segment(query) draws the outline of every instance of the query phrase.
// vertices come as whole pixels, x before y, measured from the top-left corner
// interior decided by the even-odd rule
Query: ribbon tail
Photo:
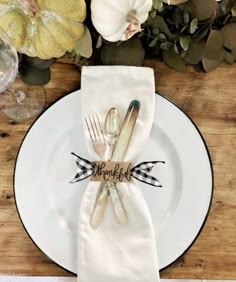
[[[89,177],[93,174],[94,170],[86,170],[88,171],[83,170],[79,170],[75,176],[70,182],[71,183],[75,183],[79,181],[83,180]]]
[[[138,169],[143,171],[150,172],[157,163],[166,163],[163,161],[146,161],[148,162],[144,162],[140,163],[132,168],[132,170],[134,170]]]
[[[136,170],[131,171],[131,175],[136,179],[142,182],[152,186],[158,187],[162,187],[162,186],[159,180],[156,178],[140,170],[136,169]]]
[[[71,153],[74,157],[77,165],[79,169],[83,170],[94,169],[95,169],[95,164],[86,159],[83,158],[79,156],[74,153]]]
[[[74,183],[83,180],[87,178],[93,174],[96,167],[96,165],[88,160],[80,157],[74,153],[71,153],[75,158],[78,168],[77,172],[75,176],[70,182],[70,183]]]

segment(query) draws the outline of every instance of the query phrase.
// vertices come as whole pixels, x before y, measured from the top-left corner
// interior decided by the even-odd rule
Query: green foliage
[[[153,0],[153,9],[156,10],[161,10],[163,8],[163,4],[161,0]]]
[[[224,61],[231,64],[235,61],[236,45],[236,11],[235,0],[225,0],[218,2],[215,0],[187,0],[189,1],[175,0],[171,1],[163,0],[160,8],[160,0],[154,1],[151,13],[146,22],[143,24],[144,30],[141,37],[145,50],[146,55],[150,57],[154,57],[162,55],[163,60],[171,67],[182,72],[186,69],[186,65],[202,65],[205,71],[209,71],[214,69]]]
[[[188,50],[189,46],[189,44],[190,42],[188,37],[181,36],[180,39],[180,44],[183,50],[186,51]]]
[[[119,44],[114,43],[112,44],[107,44],[102,47],[101,54],[101,60],[104,65],[121,65],[138,66],[142,66],[143,64],[144,57],[145,53],[142,45],[140,40],[137,38],[131,38],[130,40],[122,42]]]
[[[41,59],[37,57],[30,57],[26,55],[18,54],[19,60],[20,65],[19,70],[21,78],[25,83],[32,85],[44,85],[48,83],[50,79],[51,75],[50,68],[51,64],[56,60],[54,58],[46,60]]]
[[[48,83],[51,77],[50,68],[41,69],[30,66],[25,65],[21,68],[20,75],[22,80],[26,83],[30,85],[44,85]]]
[[[231,10],[232,16],[235,17],[236,15],[236,5],[232,7]]]
[[[76,45],[73,51],[74,51],[77,56],[81,56],[86,58],[90,58],[92,54],[92,40],[91,35],[87,27],[85,27],[85,30],[83,35],[76,43]]]
[[[65,55],[72,59],[76,64],[83,65],[99,64],[114,65],[118,64],[123,65],[133,65],[140,66],[143,64],[144,56],[154,58],[160,58],[164,60],[166,64],[177,71],[186,72],[186,65],[192,65],[207,72],[212,70],[218,66],[224,61],[232,65],[236,60],[236,4],[235,0],[224,0],[220,1],[212,0],[153,0],[152,8],[146,21],[142,26],[142,31],[127,41],[114,43],[108,42],[101,37],[95,29],[92,23],[90,12],[88,11],[86,22],[86,28],[83,36],[76,44],[75,48]],[[19,54],[20,73],[22,78],[26,83],[40,85],[47,83],[50,78],[50,66],[55,60],[42,60],[38,58],[32,58]]]
[[[170,51],[163,51],[163,59],[166,63],[169,66],[180,72],[186,72],[186,65],[184,61],[180,55],[175,53],[176,52]]]
[[[184,60],[189,64],[193,65],[197,65],[203,59],[205,50],[205,41],[203,40],[196,42],[192,40],[190,43],[189,47],[184,57]]]
[[[198,24],[198,18],[193,18],[190,24],[190,34],[194,34],[197,28]]]

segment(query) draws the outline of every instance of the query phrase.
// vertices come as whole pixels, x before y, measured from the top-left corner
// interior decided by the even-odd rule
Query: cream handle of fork
[[[108,195],[109,193],[110,195],[113,206],[113,209],[117,220],[119,224],[126,224],[127,222],[127,215],[123,204],[118,191],[115,185],[115,183],[111,182],[103,182],[100,187],[94,208],[94,209],[90,218],[90,223],[93,229],[96,229],[100,224],[103,217],[107,201]]]
[[[118,202],[118,200],[116,200],[119,196],[117,191],[112,191],[112,194],[111,191],[109,189],[109,185],[107,185],[107,182],[102,182],[97,193],[96,201],[95,202],[93,211],[90,218],[90,224],[94,230],[95,229],[100,225],[104,214],[107,201],[109,193],[110,193],[112,201],[113,203],[114,201]],[[109,161],[111,157],[113,152],[113,149],[111,144],[109,144]],[[119,219],[117,217],[117,219],[119,223]],[[122,205],[122,204],[123,203],[119,204]]]
[[[100,188],[98,192],[98,196],[96,200],[93,212],[90,218],[90,223],[93,229],[96,229],[100,224],[103,217],[107,201],[108,196],[108,192],[109,192],[111,199],[113,207],[114,213],[119,224],[126,224],[127,222],[127,215],[123,204],[118,191],[114,182],[102,182]]]
[[[94,230],[95,229],[100,225],[100,224],[103,217],[107,201],[108,195],[108,189],[105,182],[102,182],[99,189],[93,211],[90,218],[90,224]]]

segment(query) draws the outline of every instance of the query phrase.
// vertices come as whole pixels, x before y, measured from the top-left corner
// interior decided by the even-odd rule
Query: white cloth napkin
[[[116,185],[119,191],[128,216],[128,223],[125,225],[119,225],[116,220],[110,198],[108,200],[103,219],[98,228],[94,230],[90,225],[90,218],[96,198],[97,192],[100,184],[97,182],[89,182],[83,197],[80,209],[78,229],[78,282],[132,282],[136,281],[145,282],[154,282],[159,281],[159,271],[155,243],[154,232],[149,211],[137,181],[133,180],[128,184],[120,183]],[[123,120],[131,100],[138,100],[140,103],[140,111],[126,156],[125,160],[134,161],[135,156],[137,156],[141,150],[145,150],[145,143],[149,135],[152,126],[155,104],[154,74],[152,69],[141,67],[109,66],[95,66],[91,67],[83,67],[81,86],[82,94],[81,112],[83,121],[85,116],[95,113],[99,116],[100,120],[103,126],[106,115],[110,108],[115,107],[119,110]],[[99,159],[92,147],[86,127],[84,126],[85,137],[91,161]]]

